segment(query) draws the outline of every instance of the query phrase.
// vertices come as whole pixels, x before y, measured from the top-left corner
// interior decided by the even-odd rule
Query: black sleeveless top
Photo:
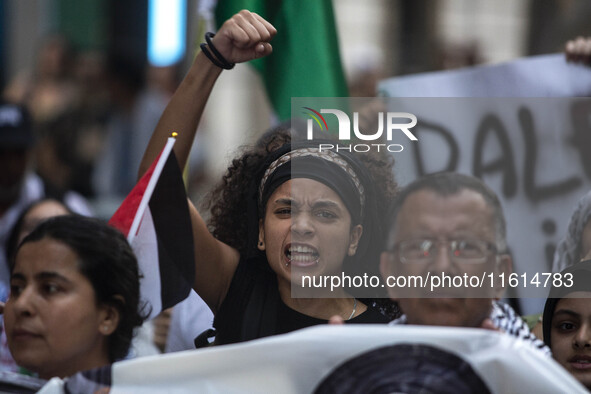
[[[215,317],[213,325],[216,330],[216,337],[215,344],[227,344],[240,342],[268,336],[287,333],[299,329],[322,324],[328,324],[327,320],[311,317],[296,311],[287,306],[281,299],[279,294],[276,274],[269,269],[266,261],[259,261],[255,259],[241,259],[236,270],[227,294]],[[345,322],[349,324],[385,324],[389,322],[388,318],[379,312],[375,307],[368,305],[367,311]]]

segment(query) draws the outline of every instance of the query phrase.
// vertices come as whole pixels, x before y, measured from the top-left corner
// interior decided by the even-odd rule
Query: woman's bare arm
[[[150,140],[141,162],[138,177],[142,176],[159,153],[172,132],[178,133],[174,149],[180,168],[184,168],[207,100],[222,69],[214,65],[204,54],[200,52],[163,113]],[[196,273],[194,288],[215,313],[225,297],[240,257],[236,250],[214,238],[208,230],[203,220],[194,206],[190,203],[190,210],[195,249],[195,263]],[[273,51],[269,42],[276,33],[275,27],[256,14],[243,10],[224,23],[211,42],[223,57],[230,63],[239,63],[268,55]]]

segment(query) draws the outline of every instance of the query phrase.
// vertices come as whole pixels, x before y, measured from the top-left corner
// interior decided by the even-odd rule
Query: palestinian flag
[[[154,317],[164,309],[171,307],[188,297],[194,278],[194,265],[193,238],[186,194],[181,172],[172,148],[176,139],[170,138],[158,157],[126,198],[108,223],[123,232],[137,256],[141,278],[140,288],[142,300],[150,303],[151,309],[150,318]]]

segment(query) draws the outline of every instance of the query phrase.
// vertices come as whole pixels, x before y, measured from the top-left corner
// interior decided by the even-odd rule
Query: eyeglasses
[[[400,242],[396,244],[393,251],[398,253],[398,257],[402,263],[413,264],[429,263],[433,261],[437,254],[439,246],[443,244],[448,248],[450,259],[458,263],[475,264],[485,263],[486,259],[497,252],[496,246],[489,242],[481,240],[460,239],[454,240],[438,241],[431,239],[414,239]]]

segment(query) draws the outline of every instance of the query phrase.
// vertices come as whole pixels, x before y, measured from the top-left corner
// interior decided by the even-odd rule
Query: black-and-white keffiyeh
[[[502,331],[523,340],[532,342],[534,346],[545,353],[546,355],[551,356],[551,351],[549,347],[545,345],[543,341],[537,338],[530,330],[526,322],[519,316],[514,311],[509,305],[496,301],[493,304],[493,308],[490,317],[494,325]]]
[[[495,326],[500,330],[519,339],[530,342],[538,349],[548,356],[551,356],[551,352],[549,348],[529,330],[527,323],[517,315],[513,309],[508,305],[497,301],[493,301],[490,318]],[[407,324],[407,318],[405,314],[389,323],[389,325]]]

